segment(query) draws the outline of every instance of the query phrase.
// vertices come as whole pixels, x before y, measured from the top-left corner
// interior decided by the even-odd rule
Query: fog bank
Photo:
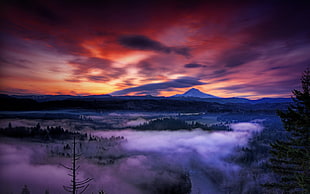
[[[192,193],[223,193],[222,186],[227,181],[233,180],[241,167],[227,162],[226,158],[233,154],[236,146],[242,146],[246,145],[248,140],[253,132],[258,132],[264,128],[258,123],[252,123],[251,122],[230,124],[233,131],[211,132],[199,130],[187,131],[137,131],[131,130],[109,131],[93,131],[93,135],[104,137],[117,136],[123,136],[128,141],[124,141],[117,150],[109,150],[104,157],[110,157],[117,158],[114,163],[107,165],[103,165],[95,163],[91,160],[82,159],[78,162],[81,166],[79,177],[82,179],[87,177],[94,178],[87,192],[91,192],[98,193],[99,190],[103,190],[110,194],[126,193],[130,194],[155,193],[159,192],[160,185],[168,183],[171,184],[178,183],[182,174],[188,173],[192,187]],[[51,193],[66,193],[61,186],[68,185],[70,180],[67,169],[60,166],[59,163],[70,165],[70,158],[58,157],[51,157],[46,152],[54,146],[50,143],[48,149],[44,143],[28,143],[12,140],[0,143],[0,183],[3,193],[20,193],[24,185],[28,185],[29,190],[33,193],[43,193],[46,189]],[[84,153],[86,156],[91,154]]]

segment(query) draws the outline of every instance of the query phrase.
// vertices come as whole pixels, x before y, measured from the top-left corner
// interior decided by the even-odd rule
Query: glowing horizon
[[[246,97],[252,99],[267,97],[291,97],[291,90],[300,88],[300,76],[309,65],[310,43],[309,4],[300,2],[265,3],[261,2],[228,3],[223,1],[219,3],[164,1],[125,1],[121,3],[106,1],[99,3],[87,2],[38,1],[22,2],[1,2],[1,18],[0,93],[7,94],[45,94],[92,95],[118,93],[125,95],[141,95],[170,96],[184,92],[191,88],[196,88],[206,93],[221,97]]]

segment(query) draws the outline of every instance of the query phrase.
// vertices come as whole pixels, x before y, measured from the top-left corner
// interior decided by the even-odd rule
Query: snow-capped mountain
[[[209,94],[204,93],[199,90],[195,88],[192,88],[186,92],[182,94],[177,94],[171,97],[188,97],[203,98],[220,98]]]

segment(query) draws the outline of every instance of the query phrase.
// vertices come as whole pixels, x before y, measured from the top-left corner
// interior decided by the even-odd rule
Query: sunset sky
[[[82,95],[96,94],[168,96],[184,92],[191,88],[196,88],[206,93],[222,97],[245,97],[253,99],[264,97],[290,97],[292,89],[299,89],[301,73],[310,65],[310,3],[303,1],[226,1],[219,3],[211,3],[207,1],[162,1],[158,0],[122,1],[117,0],[89,1],[70,1],[9,0],[0,2],[1,8],[0,94],[59,94]]]

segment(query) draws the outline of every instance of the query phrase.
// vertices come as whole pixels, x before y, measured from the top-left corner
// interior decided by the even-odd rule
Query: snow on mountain
[[[199,90],[195,88],[192,88],[186,92],[182,94],[177,94],[171,97],[188,97],[203,98],[220,98],[209,94],[204,93]]]

